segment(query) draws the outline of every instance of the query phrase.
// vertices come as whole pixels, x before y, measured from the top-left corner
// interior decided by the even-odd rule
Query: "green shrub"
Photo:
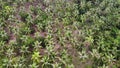
[[[0,0],[0,60],[0,68],[80,68],[78,67],[85,68],[119,68],[120,66],[120,12],[120,0],[10,0],[12,1],[4,0]]]

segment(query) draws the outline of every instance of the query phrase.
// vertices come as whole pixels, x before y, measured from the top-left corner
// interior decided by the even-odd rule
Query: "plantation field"
[[[0,68],[120,68],[120,0],[0,0]]]

